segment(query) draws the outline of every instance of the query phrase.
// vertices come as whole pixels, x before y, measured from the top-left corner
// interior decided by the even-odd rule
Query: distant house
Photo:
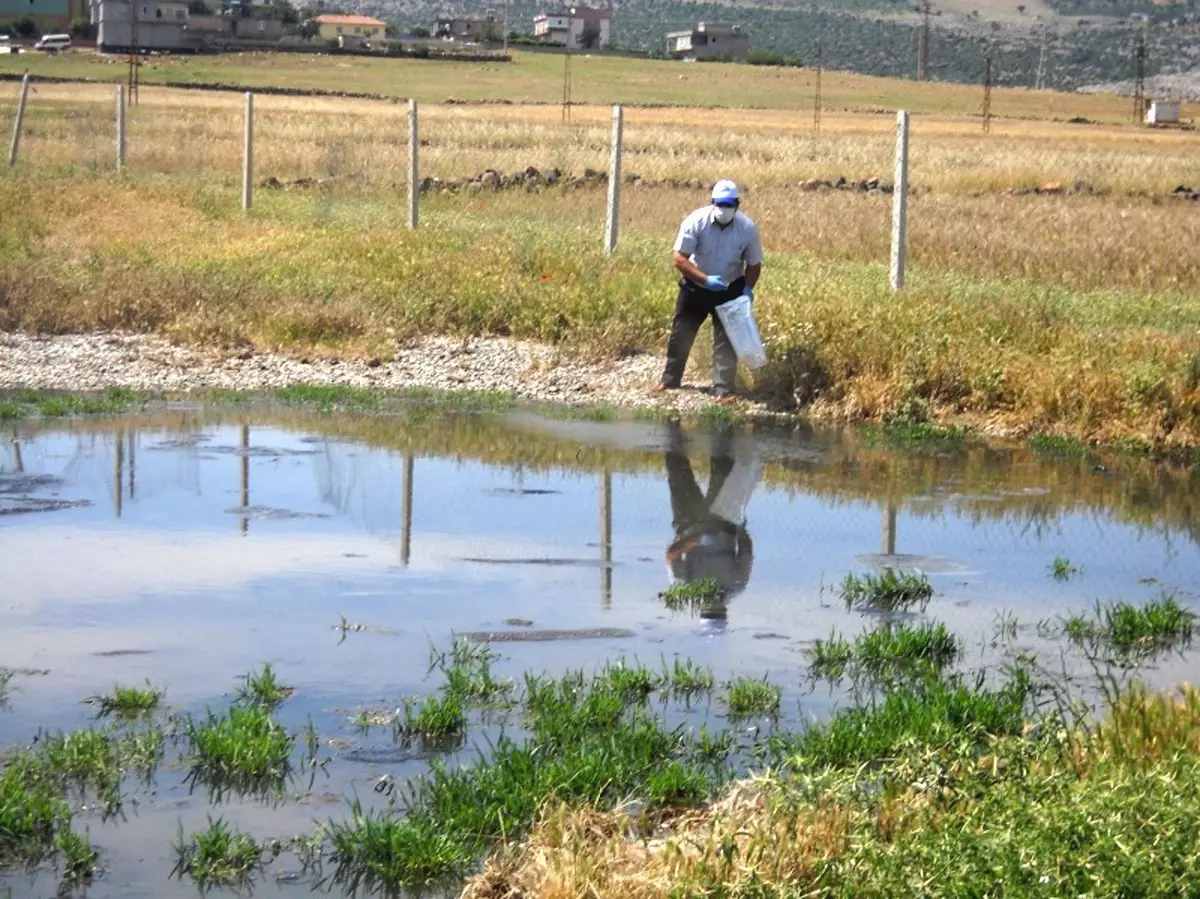
[[[86,0],[0,0],[0,23],[28,15],[33,19],[41,33],[65,32],[72,19],[86,17]]]
[[[437,20],[435,36],[444,39],[481,42],[486,41],[503,41],[503,23],[497,22],[494,15],[490,15],[485,18],[460,18],[442,17]]]
[[[572,49],[603,49],[611,46],[611,10],[578,6],[538,14],[534,21],[534,33],[537,38],[560,43]]]
[[[386,23],[374,18],[362,16],[323,14],[315,18],[318,28],[318,33],[321,38],[327,40],[336,40],[343,36],[357,38],[361,40],[382,39],[386,31]]]
[[[742,31],[740,26],[720,23],[699,22],[694,29],[687,31],[671,32],[666,35],[666,51],[668,56],[675,58],[743,60],[750,53],[750,42],[748,36]]]
[[[188,32],[189,17],[188,0],[90,0],[90,20],[97,30],[97,47],[100,52],[114,52],[132,49],[170,51],[186,51],[196,49],[196,43]]]

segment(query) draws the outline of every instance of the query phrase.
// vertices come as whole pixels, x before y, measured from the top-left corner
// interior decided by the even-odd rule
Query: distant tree
[[[68,32],[72,38],[79,39],[91,39],[95,36],[94,32],[94,28],[88,19],[81,17],[77,17],[72,19],[68,27]]]
[[[16,18],[12,23],[12,30],[18,35],[24,38],[32,38],[38,34],[38,28],[34,19],[27,15]]]
[[[300,33],[303,38],[310,39],[316,37],[319,33],[319,26],[315,18],[309,18],[304,20],[300,27]]]
[[[589,23],[585,25],[580,34],[579,43],[582,48],[587,49],[594,49],[598,48],[602,34],[600,26],[594,23]]]
[[[295,6],[288,0],[274,0],[269,9],[271,18],[278,19],[286,26],[294,26],[299,24],[301,20],[299,13]]]
[[[421,26],[417,26],[410,29],[408,33],[410,37],[416,38],[427,39],[432,36],[431,30]]]

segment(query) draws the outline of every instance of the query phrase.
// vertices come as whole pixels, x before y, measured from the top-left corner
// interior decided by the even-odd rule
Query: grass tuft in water
[[[765,679],[742,677],[727,683],[723,699],[729,718],[736,719],[774,715],[778,713],[781,701],[782,692],[781,688],[770,683]]]
[[[0,869],[10,864],[32,865],[51,852],[59,826],[71,820],[71,808],[54,784],[44,777],[39,763],[30,754],[23,754],[7,761],[0,776]]]
[[[206,830],[195,832],[185,839],[181,823],[177,842],[173,848],[177,859],[171,875],[178,878],[189,877],[202,892],[212,887],[245,885],[260,867],[263,849],[253,838],[236,830],[221,819],[214,820],[210,817]]]
[[[808,650],[810,676],[819,678],[823,677],[836,680],[841,678],[855,657],[855,645],[833,631],[828,639],[817,638],[812,649]]]
[[[190,748],[190,772],[187,779],[192,788],[201,783],[218,795],[230,792],[259,795],[278,793],[283,787],[292,770],[290,758],[295,738],[275,721],[268,710],[260,706],[234,706],[220,715],[208,711],[203,719],[198,721],[190,716],[183,721],[184,734]]]
[[[277,707],[294,693],[294,688],[283,685],[279,682],[272,666],[267,662],[259,672],[252,671],[242,677],[243,683],[235,693],[235,702],[245,706],[256,706],[270,710]]]
[[[428,748],[454,748],[461,744],[466,735],[467,717],[462,698],[458,695],[448,694],[435,697],[427,697],[417,703],[409,699],[404,700],[404,712],[395,725],[396,738],[404,745],[420,744]]]
[[[595,680],[593,689],[610,690],[627,702],[642,702],[666,682],[660,674],[642,666],[632,667],[626,666],[623,660],[616,664],[606,665]]]
[[[868,573],[860,577],[849,573],[841,584],[840,595],[848,609],[867,609],[887,612],[904,611],[917,607],[923,610],[933,594],[933,588],[924,573],[898,572],[892,569],[887,569],[881,574]]]
[[[1192,610],[1180,605],[1174,597],[1167,596],[1139,607],[1126,602],[1097,603],[1093,616],[1073,615],[1064,620],[1064,634],[1076,643],[1103,644],[1124,658],[1151,653],[1177,645],[1185,645],[1191,642],[1196,616]]]
[[[371,411],[379,409],[381,396],[379,391],[351,387],[339,384],[296,384],[278,389],[274,392],[275,397],[284,403],[315,406],[322,411],[346,410]]]
[[[74,787],[82,793],[91,792],[103,805],[106,813],[115,813],[122,804],[120,789],[123,770],[119,743],[111,730],[84,729],[68,733],[53,733],[43,737],[37,759],[43,776],[63,787]]]
[[[443,694],[456,697],[465,705],[501,705],[513,688],[511,681],[495,679],[491,669],[492,663],[500,657],[487,643],[476,643],[464,638],[457,638],[447,653],[441,653],[431,650],[430,671],[441,670],[445,679]]]
[[[26,413],[23,407],[14,403],[4,402],[0,402],[0,420],[9,420],[24,417]]]
[[[698,609],[722,602],[726,593],[718,580],[712,577],[706,577],[693,581],[674,584],[659,594],[668,609],[675,611]]]
[[[145,688],[118,686],[111,694],[94,696],[85,701],[98,707],[98,716],[103,717],[110,715],[122,718],[136,718],[153,712],[158,706],[163,694],[149,685]]]
[[[1072,576],[1080,572],[1080,569],[1072,564],[1067,558],[1057,555],[1049,567],[1051,576],[1056,580],[1062,582],[1067,580]]]
[[[98,854],[90,843],[88,836],[79,834],[69,829],[62,829],[56,835],[54,844],[62,865],[62,877],[59,890],[60,896],[91,882],[98,863]]]
[[[678,698],[687,698],[698,694],[711,692],[714,688],[715,682],[713,671],[709,668],[699,667],[689,659],[683,660],[675,658],[671,668],[663,671],[662,682],[669,685],[672,695]]]
[[[1079,458],[1087,454],[1087,447],[1077,439],[1056,434],[1040,433],[1030,437],[1029,444],[1032,449],[1040,454],[1060,458]]]
[[[809,652],[810,676],[837,681],[847,674],[856,679],[867,677],[877,680],[888,680],[898,677],[924,677],[936,674],[953,662],[959,651],[957,638],[941,623],[928,623],[917,626],[904,623],[886,625],[858,636],[852,643],[834,632],[827,641],[818,640]]]
[[[31,411],[43,417],[48,418],[95,414],[116,414],[126,411],[137,399],[137,395],[132,391],[120,388],[112,388],[98,395],[35,390],[21,391],[5,404],[10,414],[4,417],[22,417]]]

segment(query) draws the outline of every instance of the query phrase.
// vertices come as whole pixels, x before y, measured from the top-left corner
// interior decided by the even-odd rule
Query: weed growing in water
[[[720,602],[724,599],[725,591],[717,579],[712,577],[706,577],[695,581],[673,584],[659,595],[668,609],[675,611],[700,609]]]
[[[14,403],[2,402],[0,405],[0,420],[7,420],[19,418],[24,416],[25,412],[24,408]]]
[[[158,707],[162,693],[149,686],[145,688],[115,686],[113,693],[108,695],[96,695],[84,701],[98,707],[98,716],[102,717],[112,715],[122,718],[136,718],[150,713]]]
[[[915,606],[923,611],[933,593],[933,589],[927,577],[923,573],[899,572],[889,568],[879,575],[868,573],[860,577],[849,573],[841,584],[840,595],[848,609],[867,609],[888,612],[905,611]]]
[[[879,680],[903,676],[923,677],[937,673],[955,660],[959,650],[957,638],[940,622],[916,626],[905,623],[884,626],[857,636],[852,643],[835,633],[826,641],[818,640],[810,653],[810,676],[837,681],[848,672],[853,678],[868,677]]]
[[[198,784],[204,784],[218,796],[230,791],[241,794],[268,795],[278,793],[283,787],[292,770],[290,758],[295,738],[275,721],[268,710],[260,706],[234,706],[220,716],[208,710],[205,718],[199,721],[189,717],[184,720],[184,733],[191,750],[190,771],[187,780],[192,789]]]
[[[71,820],[71,808],[54,784],[44,774],[40,762],[29,753],[23,753],[8,761],[0,775],[0,868],[12,863],[34,864],[51,851],[60,824]]]
[[[699,667],[689,659],[683,660],[676,658],[673,662],[673,666],[669,669],[664,668],[661,678],[662,683],[669,684],[672,694],[679,698],[686,698],[697,694],[711,692],[714,687],[714,676],[711,669]]]
[[[271,665],[267,662],[260,672],[251,672],[241,678],[244,682],[235,693],[235,702],[245,706],[257,706],[270,710],[277,707],[294,693],[294,688],[280,684]]]
[[[112,388],[98,396],[78,394],[36,391],[25,391],[19,398],[25,405],[32,406],[39,415],[48,418],[95,414],[115,414],[125,411],[136,399],[136,395],[131,391],[119,388]]]
[[[764,679],[760,680],[746,677],[734,679],[726,685],[724,700],[729,718],[734,719],[772,715],[778,714],[783,690]]]
[[[38,758],[44,775],[59,784],[73,786],[83,792],[91,791],[102,802],[107,813],[115,813],[121,806],[120,784],[123,772],[119,744],[113,732],[105,730],[85,729],[66,734],[57,733],[44,736]]]
[[[1080,569],[1070,563],[1067,558],[1057,555],[1049,567],[1051,576],[1056,580],[1062,582],[1067,580],[1074,574],[1079,573]]]
[[[855,646],[834,631],[827,640],[817,638],[812,649],[807,651],[809,662],[810,676],[835,680],[840,679],[855,656]]]
[[[1073,615],[1065,619],[1063,629],[1066,636],[1074,642],[1082,644],[1103,644],[1123,659],[1130,660],[1180,644],[1190,643],[1197,614],[1181,605],[1170,595],[1139,607],[1126,602],[1096,603],[1094,616]]]
[[[1054,434],[1040,433],[1030,437],[1029,444],[1034,451],[1044,455],[1060,458],[1079,458],[1087,454],[1087,447],[1076,439]]]
[[[91,845],[88,837],[68,829],[58,831],[55,837],[55,848],[59,855],[62,865],[62,878],[59,891],[60,895],[91,882],[98,859],[98,854]]]
[[[339,384],[296,384],[274,390],[275,397],[285,403],[315,406],[322,411],[345,410],[370,411],[378,409],[380,405],[380,392],[373,390],[362,389]]]
[[[189,838],[185,839],[181,823],[178,839],[173,848],[177,859],[170,875],[178,878],[189,877],[202,891],[215,886],[236,886],[246,884],[261,865],[262,849],[253,838],[236,830],[220,819],[214,820],[210,817],[207,829],[193,833]]]
[[[627,702],[642,702],[665,683],[663,677],[650,669],[641,666],[635,667],[627,667],[622,659],[620,663],[606,666],[595,680],[593,689],[610,690]]]
[[[448,653],[438,653],[432,649],[429,671],[440,670],[445,678],[443,694],[456,697],[464,704],[488,705],[497,703],[511,692],[513,685],[508,681],[497,680],[492,674],[491,665],[499,656],[485,643],[476,643],[464,638],[457,638]]]
[[[450,694],[437,697],[426,697],[418,704],[408,699],[404,700],[404,713],[394,726],[397,739],[406,746],[417,743],[430,748],[453,748],[460,744],[465,737],[467,726],[467,717],[462,698],[456,695]]]

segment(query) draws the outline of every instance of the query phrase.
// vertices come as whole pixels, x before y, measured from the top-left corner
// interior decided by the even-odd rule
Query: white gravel
[[[0,388],[33,388],[84,391],[118,387],[148,391],[185,391],[216,388],[247,390],[271,389],[299,383],[338,384],[368,388],[395,389],[416,387],[510,391],[527,400],[596,405],[673,407],[683,411],[696,411],[712,402],[705,375],[696,368],[682,390],[652,395],[647,391],[661,375],[663,358],[650,354],[599,362],[584,362],[550,346],[504,338],[455,339],[439,337],[425,338],[399,348],[393,360],[372,365],[365,361],[292,357],[279,354],[226,351],[174,345],[160,337],[126,333],[103,333],[46,337],[0,332]],[[743,410],[763,410],[743,399],[738,404]]]

